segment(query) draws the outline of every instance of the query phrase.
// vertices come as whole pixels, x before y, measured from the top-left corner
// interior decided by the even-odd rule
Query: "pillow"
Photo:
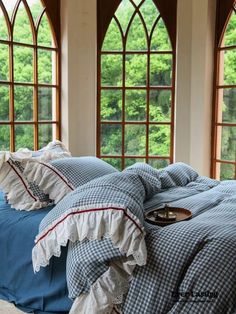
[[[115,172],[119,172],[114,167],[102,160],[95,157],[90,157],[78,157],[66,158],[58,160],[53,160],[47,163],[43,162],[32,161],[32,160],[28,162],[25,168],[24,174],[30,182],[35,182],[40,188],[45,193],[49,194],[49,198],[53,200],[57,204],[63,197],[78,187],[98,177]]]
[[[168,188],[174,186],[186,186],[188,183],[196,180],[198,176],[198,173],[192,168],[188,165],[184,163],[180,162],[177,162],[166,167],[161,170],[160,169],[160,174],[159,178],[161,182],[161,185],[163,189]]]
[[[53,141],[42,149],[35,152],[27,149],[21,149],[14,153],[3,151],[0,152],[0,187],[5,193],[8,201],[12,207],[18,210],[32,210],[41,208],[47,206],[51,201],[47,195],[33,182],[29,181],[23,174],[27,161],[32,160],[44,161],[71,156],[69,152],[60,141]]]

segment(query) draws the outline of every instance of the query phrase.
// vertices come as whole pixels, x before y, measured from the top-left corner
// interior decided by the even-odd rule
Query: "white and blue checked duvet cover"
[[[178,163],[160,171],[143,164],[132,166],[122,173],[115,173],[93,181],[79,188],[63,199],[42,221],[33,254],[33,259],[35,270],[47,264],[51,256],[60,254],[60,245],[65,245],[69,238],[69,247],[67,259],[67,279],[70,297],[76,300],[70,313],[144,313],[176,314],[215,313],[236,313],[236,210],[236,182],[220,182],[199,176],[191,167]],[[148,225],[143,218],[144,211],[160,205],[164,203],[191,209],[193,216],[192,220],[175,224],[164,228]],[[114,209],[108,220],[98,214],[104,210],[104,204],[124,211],[121,219],[115,220],[117,213]],[[76,220],[83,219],[78,226],[84,230],[75,230],[76,221],[70,221],[70,228],[64,222],[76,212]],[[144,228],[147,234],[145,240],[147,251],[147,258],[143,244]],[[93,214],[93,225],[86,215],[88,210]],[[119,234],[120,240],[115,237]],[[61,230],[60,225],[65,226]],[[54,231],[58,228],[58,234]]]

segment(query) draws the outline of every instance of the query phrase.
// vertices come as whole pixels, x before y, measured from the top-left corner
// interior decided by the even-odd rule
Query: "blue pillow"
[[[43,192],[49,195],[49,198],[54,201],[55,204],[59,202],[62,198],[75,189],[80,186],[96,178],[118,171],[114,167],[102,160],[95,157],[74,157],[55,160],[47,162],[29,161],[26,166],[24,173],[28,180],[36,183]]]

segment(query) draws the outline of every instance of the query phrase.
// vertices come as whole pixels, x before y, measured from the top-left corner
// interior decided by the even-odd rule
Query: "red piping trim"
[[[65,184],[73,191],[74,189],[75,188],[71,186],[61,174],[57,172],[57,171],[54,167],[50,166],[47,164],[40,162],[40,164],[41,164],[53,171],[56,175],[58,175]]]
[[[7,162],[16,174],[20,179],[29,195],[36,201],[38,201],[37,198],[35,198],[28,188],[20,174],[18,172],[12,164],[8,161]]]
[[[110,208],[105,208],[91,209],[78,211],[67,214],[65,217],[58,222],[52,227],[43,235],[36,241],[36,244],[44,238],[54,229],[61,223],[70,216],[75,215],[83,214],[84,213],[100,211],[110,210],[114,210],[123,211],[124,215],[133,222],[140,231],[141,233],[143,232],[141,228],[134,219],[127,214],[125,210],[126,209],[121,208],[109,207]]]

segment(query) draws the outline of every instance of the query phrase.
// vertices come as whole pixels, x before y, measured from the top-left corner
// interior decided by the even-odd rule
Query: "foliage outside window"
[[[0,0],[0,150],[16,150],[22,147],[27,147],[30,149],[36,149],[40,148],[53,139],[59,137],[59,93],[58,70],[58,48],[51,24],[43,1],[37,0]]]
[[[139,161],[148,163],[158,168],[168,165],[173,160],[173,146],[174,84],[174,53],[165,23],[156,6],[152,0],[122,0],[113,17],[108,28],[99,54],[98,67],[98,128],[97,155],[106,161],[121,169]]]
[[[215,178],[223,180],[228,179],[236,179],[236,11],[234,7],[232,9],[219,45],[217,48],[217,71],[216,94],[216,108],[214,126],[214,135],[215,143],[213,161],[213,175]]]

